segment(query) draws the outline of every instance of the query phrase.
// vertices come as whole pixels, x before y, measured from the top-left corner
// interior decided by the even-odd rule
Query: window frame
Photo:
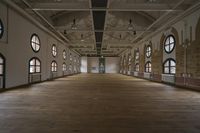
[[[140,56],[139,50],[135,51],[135,61],[138,61]]]
[[[32,57],[29,61],[29,74],[34,74],[41,73],[41,62],[39,58],[35,57]],[[34,72],[30,72],[31,65],[32,66],[34,67]],[[30,63],[33,59],[34,61],[34,65],[32,65]],[[40,65],[37,65],[36,64],[36,60],[39,61]],[[40,70],[38,73],[37,71],[37,67],[39,66]]]
[[[57,67],[58,68],[57,62],[54,60],[51,62],[51,72],[57,72],[58,71]],[[54,65],[53,66],[53,64],[54,64]],[[52,68],[53,68],[53,69],[52,70]]]
[[[174,36],[174,35],[171,34],[169,35],[165,38],[164,45],[164,51],[168,54],[172,53],[174,50],[176,46],[176,40]],[[169,44],[166,44],[168,37],[170,39],[172,37],[174,41],[173,43],[172,43],[171,44],[169,39]],[[166,50],[166,46],[169,46],[169,50],[170,50],[170,47],[172,44],[174,44],[173,49],[172,47],[171,51],[168,51]]]
[[[0,20],[1,29],[0,27],[1,32],[0,35],[0,39],[3,38],[4,32],[4,25],[1,19]]]
[[[166,59],[163,63],[163,74],[175,75],[176,74],[176,60],[172,58],[170,58]],[[174,67],[175,67],[175,73],[171,73],[171,68]],[[174,61],[175,65],[175,66],[171,66],[171,61]],[[167,74],[166,72],[165,74],[165,68],[168,68],[169,69]],[[164,65],[169,61],[169,65],[167,66]]]
[[[35,33],[34,32],[31,36],[30,43],[32,50],[36,53],[38,53],[40,50],[41,46],[41,42],[39,36]],[[38,39],[39,43],[37,43],[32,41],[33,37],[36,37]],[[38,45],[39,47],[38,51],[37,49],[36,51],[36,47],[35,47],[34,48],[32,44],[34,43],[36,45],[34,46]]]
[[[63,72],[67,71],[67,66],[65,62],[62,64],[62,70]],[[64,66],[65,64],[65,68],[64,70]]]
[[[134,72],[139,72],[139,66],[140,68],[139,63],[136,63],[135,66],[134,70],[136,71]],[[138,66],[138,67],[137,68],[137,66]]]
[[[147,45],[145,50],[145,54],[147,58],[150,58],[152,54],[152,49],[151,45]],[[148,49],[149,48],[151,49]]]
[[[55,44],[53,44],[51,50],[52,50],[51,53],[52,51],[52,56],[55,57],[57,56],[57,48]],[[54,50],[54,48],[55,48],[55,49]]]
[[[151,73],[152,71],[152,65],[151,61],[147,61],[145,64],[145,72],[147,73]]]
[[[63,59],[66,60],[67,56],[66,50],[63,50]]]

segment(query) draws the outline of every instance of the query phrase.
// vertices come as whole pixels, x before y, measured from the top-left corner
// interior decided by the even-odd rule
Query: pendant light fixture
[[[74,17],[73,22],[71,26],[72,31],[73,30],[77,30],[77,28],[76,19]]]

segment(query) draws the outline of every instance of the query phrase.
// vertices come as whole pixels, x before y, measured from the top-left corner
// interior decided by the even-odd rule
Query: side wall
[[[127,74],[127,70],[128,64],[123,58],[130,54],[132,59],[131,64],[132,68],[131,71],[131,75],[141,78],[145,78],[151,80],[159,82],[164,82],[180,86],[183,86],[196,89],[200,89],[200,31],[200,10],[197,10],[192,13],[184,17],[180,20],[167,29],[166,29],[161,32],[156,34],[150,38],[139,43],[134,45],[133,48],[128,50],[121,54],[120,72],[123,74]],[[163,67],[164,61],[169,58],[173,58],[176,63],[176,70],[175,74],[169,75],[171,74],[164,74]],[[167,55],[164,50],[164,44],[165,40],[168,35],[174,35],[176,43],[175,44],[175,48],[173,52]],[[150,61],[151,61],[151,72],[146,74],[145,69],[145,64],[147,60],[145,56],[145,47],[150,44],[152,48],[152,53]],[[136,60],[135,62],[135,53],[139,48],[139,58],[136,62],[139,62],[139,70],[137,73],[135,70]]]
[[[2,20],[4,27],[4,32],[3,36],[0,40],[0,53],[4,56],[6,60],[6,65],[5,63],[6,69],[5,74],[6,84],[6,88],[8,88],[26,84],[28,84],[29,61],[32,57],[36,57],[40,59],[41,63],[41,79],[42,81],[46,80],[51,79],[51,63],[54,59],[57,63],[58,67],[57,73],[55,78],[70,74],[78,73],[80,71],[79,66],[80,68],[79,61],[79,55],[78,55],[66,47],[66,44],[65,44],[43,30],[19,13],[13,9],[4,4],[0,3],[0,19]],[[38,35],[40,39],[41,47],[39,52],[35,53],[31,48],[30,41],[31,37],[34,33]],[[76,66],[77,71],[68,72],[67,68],[67,72],[63,73],[62,69],[62,65],[65,61],[68,67],[71,63],[74,70]],[[55,44],[57,48],[57,56],[53,58],[51,49],[53,44]],[[67,59],[63,59],[63,50],[66,50],[67,54]],[[69,62],[69,53],[72,53],[73,60]],[[76,60],[76,62],[73,61]]]

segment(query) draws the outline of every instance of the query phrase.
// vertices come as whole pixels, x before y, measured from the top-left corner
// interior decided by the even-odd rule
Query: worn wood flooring
[[[79,75],[71,76],[37,84],[0,93],[0,133],[200,133],[200,93],[193,91],[174,87],[158,83],[151,82],[144,80],[117,74],[81,74]]]

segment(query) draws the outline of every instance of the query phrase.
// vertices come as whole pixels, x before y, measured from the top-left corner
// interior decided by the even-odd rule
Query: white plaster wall
[[[83,73],[87,73],[88,72],[87,68],[88,70],[87,62],[88,64],[87,59],[87,57],[81,57],[81,72]]]
[[[99,57],[88,57],[87,61],[88,59],[88,72],[91,73],[99,73]]]
[[[4,23],[5,32],[3,37],[0,41],[0,53],[4,55],[6,59],[6,88],[8,88],[26,84],[28,83],[29,64],[29,60],[33,57],[38,57],[41,62],[41,69],[42,81],[46,80],[50,78],[51,70],[51,63],[54,59],[56,61],[58,66],[57,77],[63,76],[62,65],[64,61],[68,67],[69,65],[69,55],[65,61],[63,58],[63,50],[65,49],[67,53],[71,52],[73,56],[79,57],[77,54],[69,50],[65,44],[43,30],[34,24],[28,19],[23,16],[16,11],[12,9],[1,3],[0,4],[0,16],[2,20],[8,24]],[[40,51],[37,53],[33,52],[30,44],[30,40],[33,33],[35,33],[39,36],[41,45]],[[54,43],[57,47],[57,56],[53,58],[51,50]],[[77,63],[72,63],[73,67],[77,67]]]
[[[120,68],[120,58],[118,57],[106,57],[105,60],[105,72],[108,73],[119,73],[119,68],[120,70],[119,66]]]

